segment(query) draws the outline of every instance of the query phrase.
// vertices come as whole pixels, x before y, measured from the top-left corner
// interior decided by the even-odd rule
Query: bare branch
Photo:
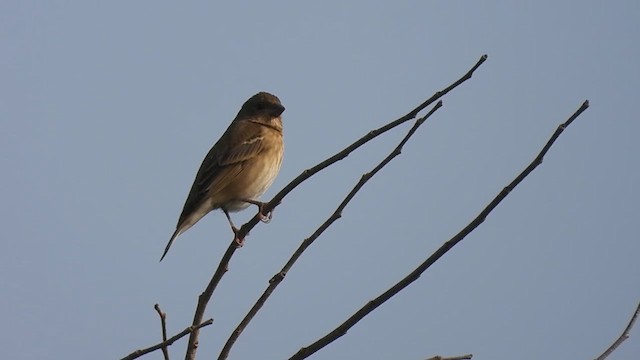
[[[640,311],[640,303],[639,303],[629,322],[624,330],[620,336],[616,340],[606,351],[596,358],[596,360],[604,360],[620,346],[625,340],[629,338],[629,334],[635,323],[635,322],[639,315]]]
[[[345,334],[352,327],[367,315],[410,284],[419,278],[422,273],[426,270],[482,223],[495,207],[542,162],[545,155],[556,140],[564,130],[568,126],[583,112],[587,109],[590,104],[586,100],[577,111],[565,122],[558,127],[540,152],[527,168],[523,171],[493,199],[477,217],[457,234],[452,238],[446,242],[427,259],[408,275],[379,296],[365,305],[344,322],[328,334],[306,347],[301,348],[298,352],[291,357],[290,360],[298,360],[306,358]]]
[[[167,338],[166,321],[166,313],[162,312],[159,306],[160,305],[155,303],[154,308],[157,312],[159,315],[161,321],[162,335],[162,342],[166,342]],[[169,357],[168,350],[167,346],[162,346],[162,350],[163,354],[165,360],[169,360]]]
[[[406,115],[388,124],[370,132],[341,151],[315,166],[304,171],[287,185],[266,204],[261,210],[263,214],[268,214],[278,205],[286,195],[310,177],[347,156],[352,152],[376,137],[416,117],[419,112],[467,80],[471,78],[475,70],[487,60],[487,55],[482,55],[478,61],[468,72],[455,82],[443,90],[439,91]],[[200,295],[192,323],[197,324],[201,322],[208,303],[221,279],[228,269],[229,262],[235,251],[244,240],[249,231],[254,228],[263,216],[260,212],[242,226],[228,247],[210,281],[205,289]],[[185,360],[194,360],[198,344],[199,331],[195,330],[190,334]]]
[[[168,346],[172,345],[176,341],[185,336],[201,328],[212,324],[214,319],[209,319],[204,322],[196,326],[190,326],[185,329],[181,332],[163,342],[144,349],[137,350],[126,356],[120,360],[130,360],[135,359],[149,353]]]
[[[220,360],[226,359],[232,347],[237,339],[256,314],[262,307],[271,294],[284,278],[287,273],[302,254],[321,234],[337,220],[341,217],[342,212],[359,191],[372,177],[397,156],[400,155],[403,147],[421,125],[436,111],[443,105],[441,100],[425,116],[417,120],[414,125],[391,153],[386,157],[373,169],[369,173],[363,174],[359,181],[352,189],[329,218],[319,227],[315,231],[310,237],[306,238],[281,270],[275,275],[271,279],[267,288],[229,337],[218,358]]]

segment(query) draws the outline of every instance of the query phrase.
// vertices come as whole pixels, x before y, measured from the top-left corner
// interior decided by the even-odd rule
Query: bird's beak
[[[285,108],[285,107],[279,104],[274,104],[273,106],[273,110],[272,114],[274,117],[278,117],[284,112]]]

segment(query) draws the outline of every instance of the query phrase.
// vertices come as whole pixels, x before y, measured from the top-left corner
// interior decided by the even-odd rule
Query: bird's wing
[[[233,129],[237,131],[227,131],[219,141],[214,145],[205,158],[197,174],[184,206],[179,222],[180,225],[189,215],[200,207],[201,203],[209,197],[215,195],[216,192],[223,189],[225,185],[233,181],[243,171],[243,163],[259,154],[264,148],[263,138],[261,132],[249,131],[249,129]],[[239,135],[232,137],[228,135]]]
[[[228,148],[226,152],[218,154],[216,161],[212,161],[208,167],[204,169],[199,182],[202,190],[210,194],[215,193],[215,189],[222,188],[224,184],[227,184],[235,178],[242,170],[242,164],[246,161],[251,159],[263,151],[264,145],[262,136],[256,136],[251,138],[247,139]]]

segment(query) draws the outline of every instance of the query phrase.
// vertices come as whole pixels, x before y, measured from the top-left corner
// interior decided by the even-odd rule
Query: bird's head
[[[266,92],[259,92],[247,100],[243,105],[240,111],[240,114],[250,118],[262,117],[273,118],[279,118],[285,109],[278,98],[276,96]]]

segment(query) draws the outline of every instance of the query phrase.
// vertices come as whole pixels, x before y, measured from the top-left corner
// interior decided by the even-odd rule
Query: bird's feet
[[[244,243],[244,237],[242,238],[239,237],[239,229],[233,225],[231,225],[232,230],[234,234],[234,240],[238,248],[239,247],[243,247]]]
[[[264,209],[266,205],[266,203],[259,201],[248,199],[242,199],[242,201],[252,204],[257,206],[259,210],[258,215],[260,219],[263,223],[268,223],[271,221],[272,217],[272,211],[270,211],[266,214],[264,213]]]
[[[244,243],[244,237],[240,238],[239,234],[240,230],[234,225],[228,212],[224,208],[223,211],[228,220],[230,226],[234,235],[234,240],[237,246],[238,247],[242,247]]]
[[[263,212],[263,208],[261,207],[259,207],[259,213],[260,221],[262,221],[264,223],[268,223],[271,221],[273,212],[271,210],[266,216]]]

